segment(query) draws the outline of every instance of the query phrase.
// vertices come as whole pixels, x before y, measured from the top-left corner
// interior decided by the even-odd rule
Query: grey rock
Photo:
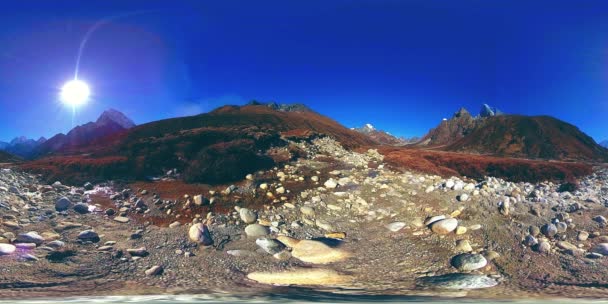
[[[487,260],[481,254],[475,254],[466,253],[455,256],[452,260],[450,264],[461,271],[470,271],[479,269],[485,267],[487,264]]]
[[[245,232],[248,237],[255,238],[265,236],[269,234],[269,229],[266,227],[259,224],[250,224],[245,228]]]
[[[257,213],[247,208],[242,208],[239,210],[239,214],[242,221],[247,224],[252,224],[256,222],[257,220]]]
[[[275,240],[268,238],[259,238],[256,240],[256,244],[266,252],[273,255],[278,253],[282,251],[286,248],[283,244]]]
[[[541,229],[542,234],[546,236],[547,237],[552,237],[556,235],[558,231],[556,226],[553,224],[546,224],[542,226]]]
[[[73,209],[78,213],[83,214],[89,213],[89,205],[84,203],[79,203],[75,205],[74,205]]]
[[[18,235],[17,234],[16,242],[19,243],[33,243],[37,245],[37,246],[42,244],[45,240],[42,236],[40,236],[37,232],[31,231],[32,232],[22,233]]]
[[[420,279],[419,282],[423,285],[429,286],[441,289],[461,290],[464,289],[472,289],[489,288],[498,285],[496,279],[483,275],[470,274],[456,273],[438,276],[428,277]]]
[[[79,239],[83,241],[99,242],[100,239],[98,234],[95,231],[91,230],[86,230],[79,233],[78,238]]]
[[[55,206],[56,211],[64,211],[69,209],[72,204],[72,203],[68,198],[64,197],[63,197],[56,201]]]

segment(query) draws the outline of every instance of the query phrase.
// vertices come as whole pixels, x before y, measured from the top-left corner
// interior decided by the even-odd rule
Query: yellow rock
[[[349,253],[337,248],[333,248],[319,241],[307,240],[303,240],[292,246],[292,256],[304,262],[315,264],[327,264],[344,260],[350,256]]]
[[[271,226],[271,222],[267,220],[263,219],[258,219],[258,223],[263,226]]]
[[[458,235],[461,235],[466,233],[467,232],[467,228],[463,226],[458,226],[456,229],[455,233]]]
[[[353,279],[349,276],[341,274],[333,270],[323,269],[297,269],[289,271],[272,273],[273,272],[256,272],[250,273],[247,277],[250,279],[263,284],[280,285],[338,285],[350,282]]]
[[[455,218],[459,216],[460,214],[461,216],[461,212],[460,210],[456,210],[454,211],[449,215],[453,218]]]
[[[332,233],[329,233],[325,234],[326,239],[327,238],[338,239],[345,239],[346,237],[346,233],[342,232],[336,232]]]

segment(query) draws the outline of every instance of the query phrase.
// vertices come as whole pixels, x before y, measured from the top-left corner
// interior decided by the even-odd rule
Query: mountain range
[[[136,125],[122,113],[114,109],[110,109],[103,112],[97,120],[74,128],[66,134],[61,133],[54,136],[49,139],[42,137],[38,140],[29,139],[25,137],[19,137],[14,139],[9,143],[0,144],[0,149],[25,159],[31,159],[51,154],[57,152],[65,152],[74,147],[79,147],[90,144],[103,138],[131,128]]]
[[[608,151],[573,125],[548,116],[526,116],[506,114],[487,105],[482,106],[479,115],[473,116],[463,107],[449,119],[445,119],[420,140],[398,138],[369,124],[359,128],[348,129],[332,119],[315,112],[302,104],[264,103],[255,101],[243,106],[224,106],[204,114],[155,121],[137,126],[123,114],[115,110],[105,111],[97,121],[78,126],[66,134],[59,134],[41,143],[27,155],[35,160],[27,163],[25,167],[53,177],[77,181],[84,179],[142,178],[158,175],[176,167],[187,182],[218,183],[238,179],[247,173],[278,165],[303,153],[288,140],[309,141],[319,137],[331,136],[348,149],[397,146],[407,149],[409,162],[424,163],[424,161],[414,161],[412,157],[438,158],[432,151],[458,152],[462,155],[472,154],[530,159],[608,162]],[[382,149],[388,153],[404,154],[390,149]],[[481,176],[486,168],[480,168],[476,174]],[[466,164],[466,156],[462,156],[459,163]]]

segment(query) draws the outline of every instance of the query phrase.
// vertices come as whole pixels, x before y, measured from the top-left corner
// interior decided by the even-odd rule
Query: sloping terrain
[[[0,151],[0,163],[9,163],[16,162],[20,160],[20,158],[4,151]]]
[[[385,131],[381,130],[377,130],[372,124],[367,124],[362,127],[357,128],[353,128],[353,130],[363,134],[367,136],[371,139],[378,144],[382,145],[386,145],[397,146],[405,145],[411,142],[411,141],[403,138],[399,138]]]
[[[536,116],[532,117],[516,115],[503,115],[501,116],[489,117],[480,122],[469,134],[449,144],[443,150],[480,154],[488,154],[500,156],[540,159],[586,161],[597,161],[604,162],[608,161],[608,152],[597,144],[593,139],[572,125],[552,117],[546,116]]]
[[[493,176],[503,178],[510,181],[516,181],[537,182],[546,180],[555,181],[570,181],[592,173],[592,165],[581,163],[535,160],[499,157],[440,151],[394,147],[380,147],[379,152],[384,155],[386,163],[396,169],[410,170],[443,176],[465,176],[477,179],[481,179],[487,176]]]
[[[70,151],[70,155],[56,156],[37,160],[26,165],[27,169],[46,174],[58,174],[50,176],[73,182],[81,182],[83,177],[94,171],[89,178],[143,178],[149,176],[162,174],[174,168],[183,173],[183,178],[188,181],[214,183],[242,178],[245,173],[272,166],[278,161],[266,153],[271,147],[286,145],[282,138],[297,138],[305,140],[325,135],[335,138],[345,146],[350,148],[375,144],[372,140],[363,135],[348,129],[331,119],[311,111],[280,111],[266,105],[248,105],[243,107],[233,106],[225,106],[208,113],[195,116],[169,119],[149,123],[132,128]]]

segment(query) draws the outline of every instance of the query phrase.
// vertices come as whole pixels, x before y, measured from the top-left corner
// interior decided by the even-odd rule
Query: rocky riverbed
[[[98,185],[66,186],[58,182],[45,186],[33,175],[7,168],[0,171],[0,297],[7,298],[96,295],[213,293],[256,294],[288,292],[290,286],[314,292],[346,294],[434,296],[486,298],[573,297],[603,298],[608,296],[608,169],[600,167],[576,185],[547,182],[533,183],[514,183],[491,177],[479,181],[456,176],[448,178],[412,172],[400,172],[384,166],[382,156],[374,150],[361,153],[349,152],[328,137],[308,143],[291,143],[307,154],[285,166],[262,172],[253,172],[234,185],[211,186],[205,185],[187,186],[188,192],[177,194],[179,173],[172,171],[154,182],[129,184],[110,182]]]

